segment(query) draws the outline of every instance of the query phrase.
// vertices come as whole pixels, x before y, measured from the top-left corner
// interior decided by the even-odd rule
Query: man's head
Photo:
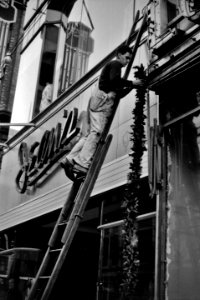
[[[121,46],[121,47],[117,49],[117,57],[118,61],[123,65],[121,66],[126,66],[130,60],[132,51],[131,48],[125,45]]]

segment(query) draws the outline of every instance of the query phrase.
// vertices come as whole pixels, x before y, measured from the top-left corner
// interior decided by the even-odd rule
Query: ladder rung
[[[40,276],[39,279],[49,279],[51,277],[49,276]]]
[[[63,249],[61,248],[57,249],[52,249],[48,252],[50,253],[57,252],[59,252]]]
[[[67,221],[65,222],[65,221],[60,223],[56,226],[64,226],[65,225],[66,226],[68,222]]]

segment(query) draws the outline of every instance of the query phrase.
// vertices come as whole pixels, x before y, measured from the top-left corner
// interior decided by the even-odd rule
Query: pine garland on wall
[[[122,229],[122,237],[123,241],[122,252],[122,279],[121,286],[123,299],[130,299],[130,296],[134,294],[138,279],[138,274],[140,262],[139,263],[138,240],[138,233],[137,235],[138,227],[137,223],[138,207],[142,192],[140,182],[140,178],[142,170],[142,159],[144,151],[146,150],[145,145],[145,130],[144,128],[146,116],[144,114],[146,90],[142,88],[136,90],[136,100],[135,107],[132,112],[133,116],[133,123],[131,126],[131,140],[132,144],[130,157],[131,155],[132,159],[130,165],[130,171],[128,175],[128,181],[125,190],[122,206],[124,213],[124,223]],[[145,73],[143,65],[136,67],[135,77],[139,79],[145,79]]]

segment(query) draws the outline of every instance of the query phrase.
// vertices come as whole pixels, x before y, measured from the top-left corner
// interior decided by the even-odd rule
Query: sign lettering
[[[62,126],[61,123],[57,123],[56,127],[50,130],[46,130],[43,135],[40,142],[35,142],[31,145],[29,150],[27,143],[23,142],[21,144],[18,151],[18,155],[19,163],[21,167],[16,177],[15,181],[17,190],[21,193],[25,193],[28,187],[32,186],[39,182],[40,179],[46,180],[52,173],[52,169],[57,166],[60,159],[70,151],[73,145],[72,140],[76,137],[80,130],[81,124],[78,123],[78,110],[79,109],[75,108],[67,114],[67,119],[64,128],[63,133],[61,133]]]

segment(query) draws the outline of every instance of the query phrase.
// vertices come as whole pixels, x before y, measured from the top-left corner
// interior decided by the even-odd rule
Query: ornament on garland
[[[146,88],[145,87],[136,90],[136,100],[135,107],[132,112],[133,116],[133,123],[131,126],[131,138],[132,144],[130,156],[132,157],[130,165],[130,171],[128,175],[128,181],[124,193],[124,197],[122,207],[124,214],[124,221],[122,229],[122,238],[123,242],[122,251],[122,276],[121,285],[122,299],[130,299],[136,288],[138,280],[139,264],[140,266],[138,247],[138,230],[137,219],[139,202],[142,195],[142,190],[140,182],[140,178],[142,171],[142,158],[143,154],[146,149],[145,144],[145,131],[144,127],[145,123],[145,118],[144,111],[146,100]],[[145,80],[146,76],[143,65],[134,68],[138,70],[134,73],[136,78]]]

